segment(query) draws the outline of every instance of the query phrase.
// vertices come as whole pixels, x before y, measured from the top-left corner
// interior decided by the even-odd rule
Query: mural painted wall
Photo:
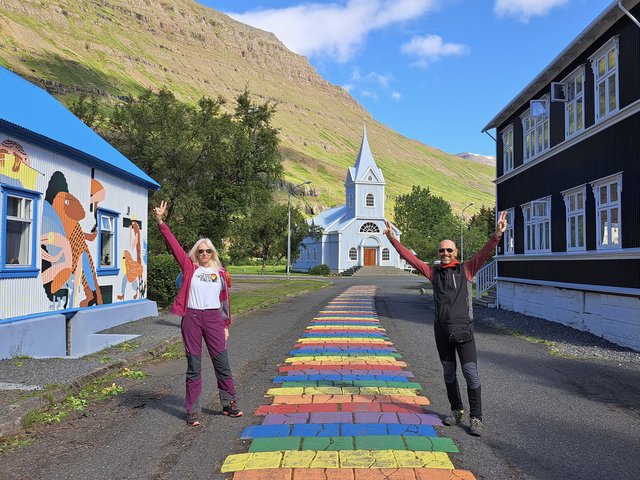
[[[89,307],[122,301],[146,298],[147,284],[146,276],[147,256],[146,230],[140,218],[146,218],[147,190],[115,176],[27,143],[5,138],[0,144],[0,184],[41,194],[34,202],[36,235],[36,264],[39,271],[37,289],[32,279],[4,277],[0,279],[0,296],[18,303],[0,308],[0,319],[32,314]],[[25,302],[25,296],[10,296],[15,289],[27,292],[33,302]],[[6,264],[13,263],[7,256]]]

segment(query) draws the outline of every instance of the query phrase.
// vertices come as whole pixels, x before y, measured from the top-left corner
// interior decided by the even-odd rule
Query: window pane
[[[584,128],[583,121],[583,105],[582,98],[581,98],[576,101],[576,114],[577,130],[581,130]]]
[[[572,212],[576,210],[576,196],[574,195],[570,195],[569,198],[569,211]]]
[[[20,217],[20,203],[22,199],[10,196],[7,196],[7,216],[16,217]]]
[[[605,204],[608,203],[607,192],[607,186],[602,186],[604,187],[599,187],[599,188],[600,196],[599,194],[601,204]]]
[[[600,228],[601,244],[603,245],[607,245],[608,243],[607,228],[608,223],[607,218],[608,211],[606,210],[601,211],[599,230]]]
[[[569,222],[569,245],[572,249],[576,247],[576,217],[570,217]]]
[[[611,211],[611,229],[610,227],[611,235],[611,244],[616,246],[619,242],[619,235],[618,212],[618,208],[612,208]]]
[[[601,82],[598,86],[599,111],[599,115],[600,117],[605,116],[606,112],[606,101],[605,82]]]
[[[585,216],[582,215],[578,216],[578,228],[577,233],[578,239],[577,237],[578,246],[580,247],[584,247],[584,217]]]
[[[568,106],[568,113],[569,123],[568,130],[569,134],[573,134],[576,130],[575,115],[576,117],[575,107],[574,103],[570,103]]]
[[[615,49],[612,49],[608,54],[608,69],[610,70],[615,69],[616,65],[616,58]]]
[[[615,182],[609,185],[609,198],[611,202],[615,202],[618,200],[617,183],[618,182]]]
[[[611,75],[608,79],[609,93],[608,91],[609,99],[609,112],[615,111],[617,109],[616,92],[616,75]]]
[[[583,87],[583,77],[582,75],[578,75],[576,78],[576,94],[578,94],[582,93]]]
[[[114,265],[113,260],[114,260],[113,249],[113,233],[109,231],[101,231],[101,253],[100,258],[101,266],[110,266]]]
[[[26,222],[6,219],[6,242],[5,261],[7,265],[30,265],[30,250],[31,222]]]
[[[606,72],[606,70],[605,57],[603,57],[598,60],[597,71],[597,75],[598,77],[602,77]]]

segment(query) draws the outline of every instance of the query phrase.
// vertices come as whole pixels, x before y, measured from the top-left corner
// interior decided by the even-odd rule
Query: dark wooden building
[[[497,149],[497,208],[508,212],[509,226],[498,251],[498,300],[500,307],[555,321],[597,334],[622,345],[640,349],[640,20],[640,0],[615,1],[597,18],[530,83],[488,123],[484,130],[496,129]]]

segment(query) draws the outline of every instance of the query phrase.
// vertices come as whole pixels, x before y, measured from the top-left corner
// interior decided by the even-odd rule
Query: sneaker
[[[481,419],[476,417],[472,417],[470,420],[470,428],[469,433],[472,435],[477,436],[481,436],[483,432],[483,423]]]
[[[451,426],[457,425],[458,424],[462,421],[464,414],[464,410],[460,409],[461,410],[452,410],[450,414],[443,420],[444,425]]]
[[[197,427],[201,426],[201,422],[200,422],[198,413],[187,413],[187,424],[191,426]]]
[[[243,412],[239,409],[237,408],[236,403],[235,401],[231,401],[229,405],[223,406],[223,412],[222,410],[223,415],[225,415],[231,417],[239,417],[243,416]]]

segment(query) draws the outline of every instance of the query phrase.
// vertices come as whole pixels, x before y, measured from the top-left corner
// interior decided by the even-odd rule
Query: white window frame
[[[33,277],[38,275],[40,269],[36,267],[37,253],[37,226],[39,193],[4,185],[2,185],[2,204],[0,234],[0,278],[27,277]],[[29,242],[24,248],[25,258],[16,263],[10,263],[12,259],[7,258],[7,234],[9,222],[17,222],[26,227],[26,236],[21,241]],[[9,198],[18,200],[17,207],[17,215],[9,215]],[[22,244],[20,250],[22,251]]]
[[[97,275],[110,275],[119,273],[118,262],[118,223],[119,213],[101,208],[98,208],[97,214],[98,226],[98,232],[97,236],[98,240],[98,267],[96,271]],[[110,236],[111,238],[110,246],[106,252],[110,257],[110,264],[103,263],[105,252],[105,245],[103,245],[105,235]]]
[[[365,207],[370,208],[376,207],[375,206],[375,196],[372,194],[374,193],[368,193],[365,198]]]
[[[358,259],[358,251],[356,247],[350,247],[349,251],[348,252],[349,261],[357,261]]]
[[[551,197],[549,196],[521,205],[524,219],[524,246],[525,254],[551,253]]]
[[[562,192],[565,205],[566,219],[566,249],[568,252],[575,251],[586,251],[586,218],[585,214],[586,192],[586,185],[582,185]]]
[[[526,163],[540,155],[544,152],[550,149],[550,121],[548,113],[549,111],[549,96],[545,95],[537,100],[546,102],[546,108],[547,116],[543,117],[532,117],[530,108],[520,117],[523,129],[523,162]]]
[[[622,182],[622,172],[590,182],[594,196],[596,205],[596,246],[597,250],[617,250],[622,248],[622,217],[621,204]],[[607,222],[615,210],[618,218],[617,227],[615,233],[611,222]],[[604,233],[601,226],[604,222],[607,224]],[[612,200],[612,193],[615,192],[615,199]],[[602,195],[603,193],[607,196],[603,201]],[[616,243],[611,243],[610,239],[616,241]]]
[[[514,157],[514,144],[513,146],[514,130],[513,125],[511,125],[502,132],[503,152],[503,175],[511,171],[515,168]]]
[[[619,110],[619,36],[614,36],[589,58],[594,76],[594,96],[595,122],[598,123]],[[602,106],[600,105],[601,97],[604,102]],[[615,91],[611,92],[612,87]]]
[[[515,209],[511,208],[505,210],[506,214],[507,228],[503,235],[504,255],[514,255],[514,219]]]
[[[386,247],[382,249],[381,256],[381,260],[384,261],[390,261],[390,252],[389,248]]]
[[[565,139],[569,139],[583,131],[585,127],[584,97],[585,70],[584,65],[577,68],[562,81],[566,86],[565,115]]]

